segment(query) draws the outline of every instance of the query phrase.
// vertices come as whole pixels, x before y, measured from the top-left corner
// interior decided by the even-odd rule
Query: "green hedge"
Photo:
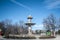
[[[11,37],[13,36],[10,37],[8,36],[3,38],[12,39],[36,39],[36,37]]]

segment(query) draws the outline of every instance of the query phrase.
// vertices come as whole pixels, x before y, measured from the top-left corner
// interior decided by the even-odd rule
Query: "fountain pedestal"
[[[29,35],[33,34],[31,32],[31,27],[28,27],[28,35]]]

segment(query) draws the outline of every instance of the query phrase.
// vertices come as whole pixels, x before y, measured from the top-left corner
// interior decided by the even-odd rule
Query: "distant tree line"
[[[0,28],[2,31],[2,35],[6,35],[13,34],[24,34],[28,33],[27,29],[28,27],[23,23],[25,22],[20,20],[19,23],[12,24],[12,21],[8,19],[7,20],[1,21],[0,22]]]

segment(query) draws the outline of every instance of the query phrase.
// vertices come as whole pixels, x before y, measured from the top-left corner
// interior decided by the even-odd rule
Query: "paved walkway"
[[[0,40],[59,40],[60,39],[60,35],[57,35],[56,38],[48,39],[37,39],[39,38],[35,39],[8,39],[2,38],[0,35]]]

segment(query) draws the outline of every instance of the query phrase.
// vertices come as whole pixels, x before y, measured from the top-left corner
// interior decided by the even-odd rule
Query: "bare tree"
[[[26,34],[28,29],[29,28],[25,25],[24,21],[19,20],[21,21],[19,21],[20,26],[21,30],[20,28],[21,33]]]
[[[54,33],[56,25],[56,20],[54,16],[53,15],[52,13],[50,16],[48,16],[45,20],[44,18],[43,24],[48,30],[52,30]]]
[[[49,24],[48,23],[48,19],[46,19],[48,18],[44,19],[43,24],[46,29],[46,30],[50,30]]]
[[[58,23],[59,22],[58,26],[60,29],[60,17],[59,19]]]
[[[2,20],[0,23],[0,28],[2,31],[2,35],[4,35],[5,31],[4,22]]]
[[[58,32],[56,33],[60,34],[60,18],[59,17],[57,24],[57,26]]]

